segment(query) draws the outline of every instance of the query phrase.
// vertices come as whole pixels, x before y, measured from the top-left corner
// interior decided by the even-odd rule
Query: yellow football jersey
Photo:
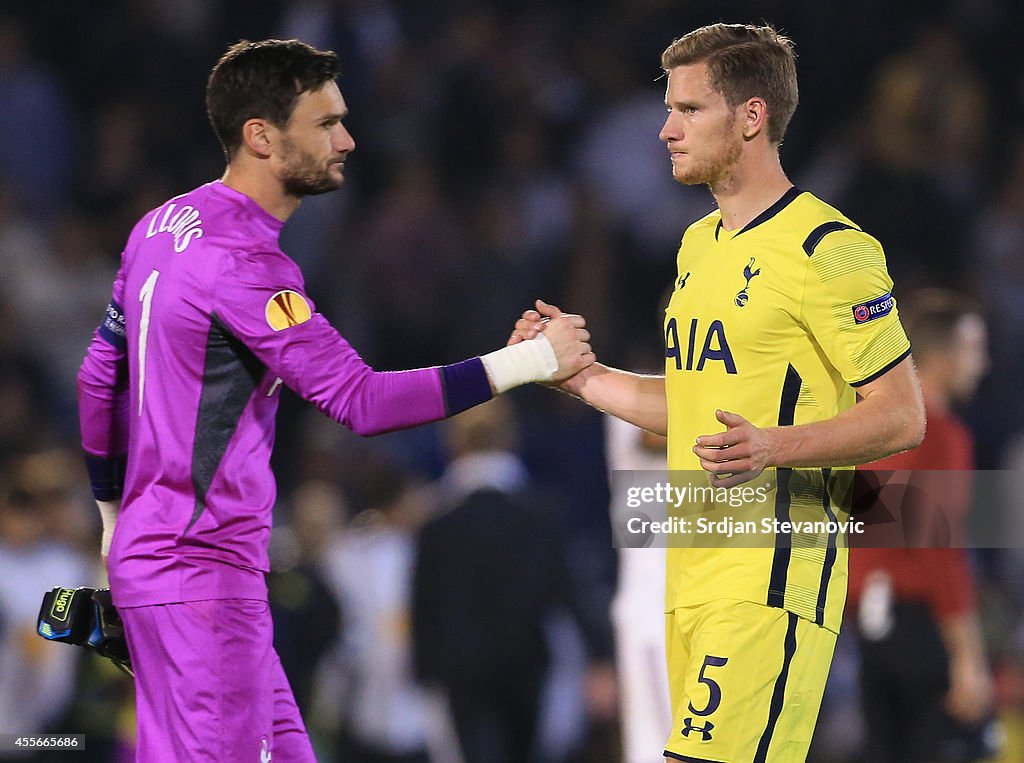
[[[717,210],[687,228],[678,253],[678,277],[666,312],[665,331],[669,469],[696,472],[701,468],[692,450],[697,436],[725,430],[714,415],[719,408],[738,414],[760,428],[827,420],[856,403],[855,387],[879,377],[909,355],[909,342],[899,321],[881,245],[835,209],[810,194],[794,188],[741,230],[726,232]],[[846,591],[847,549],[842,535],[803,545],[798,537],[771,534],[756,548],[669,548],[667,566],[667,611],[726,597],[781,607],[838,633]],[[842,469],[796,470],[768,469],[759,482],[772,488],[762,511],[783,521],[844,519],[851,472]]]

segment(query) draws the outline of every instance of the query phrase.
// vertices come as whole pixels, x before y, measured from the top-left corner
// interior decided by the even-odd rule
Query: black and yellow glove
[[[120,617],[112,602],[109,589],[95,589],[87,587],[69,588],[56,587],[44,595],[38,621],[37,633],[45,639],[79,645],[93,649],[102,656],[112,661],[116,666],[130,675],[134,675]]]

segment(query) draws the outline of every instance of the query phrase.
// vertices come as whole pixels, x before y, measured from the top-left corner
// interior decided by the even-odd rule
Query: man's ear
[[[246,121],[242,127],[242,139],[243,145],[258,156],[268,157],[272,150],[274,141],[273,128],[265,119],[254,118]]]
[[[739,115],[742,122],[744,137],[749,140],[755,137],[762,131],[767,128],[768,111],[766,102],[761,98],[755,97],[750,99],[739,108]]]

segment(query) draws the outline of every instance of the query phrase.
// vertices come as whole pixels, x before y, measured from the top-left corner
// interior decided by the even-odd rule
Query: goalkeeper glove
[[[93,649],[102,656],[110,660],[119,668],[134,677],[122,622],[112,601],[109,589],[95,589],[86,587],[68,588],[55,587],[44,595],[39,615],[37,631],[44,639],[79,645]]]

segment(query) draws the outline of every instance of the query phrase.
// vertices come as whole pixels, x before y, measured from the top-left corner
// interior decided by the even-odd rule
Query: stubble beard
[[[742,153],[742,143],[733,136],[734,116],[731,115],[719,139],[719,144],[717,148],[711,155],[682,172],[673,172],[674,178],[677,182],[686,185],[706,185],[713,189],[729,179]]]
[[[281,182],[286,193],[291,196],[298,198],[311,195],[319,195],[336,190],[342,185],[342,179],[334,177],[331,173],[331,165],[325,166],[308,153],[301,152],[291,142],[287,142],[285,168],[282,174]]]

